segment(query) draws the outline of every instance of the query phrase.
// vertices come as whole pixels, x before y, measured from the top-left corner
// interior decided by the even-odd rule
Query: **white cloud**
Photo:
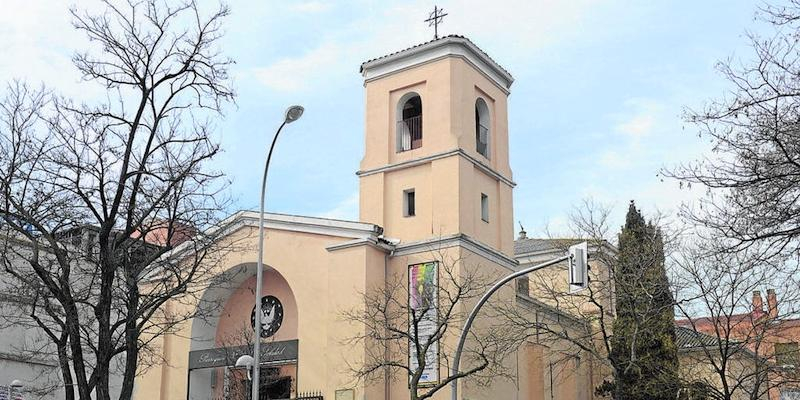
[[[569,219],[567,215],[557,215],[549,218],[542,223],[540,227],[532,227],[535,229],[526,228],[528,238],[560,238],[572,236]]]
[[[621,133],[625,134],[637,139],[651,134],[654,120],[654,115],[647,113],[642,113],[633,116],[628,120],[616,126],[616,130]]]
[[[331,68],[335,68],[341,57],[341,48],[335,43],[328,42],[297,57],[283,58],[268,66],[253,69],[252,73],[258,81],[270,89],[281,92],[298,92],[318,87],[317,82],[332,73]]]
[[[671,180],[664,181],[656,180],[638,189],[636,196],[637,204],[646,205],[651,205],[653,208],[653,212],[659,211],[665,214],[673,214],[677,212],[682,204],[690,204],[699,198],[703,195],[703,189],[696,187],[688,187],[684,185],[681,187],[677,181]]]
[[[632,140],[632,144],[638,145],[641,140],[646,137],[652,135],[657,126],[656,122],[659,118],[662,112],[664,107],[656,102],[648,99],[631,99],[625,102],[626,107],[630,110],[621,116],[617,117],[620,121],[614,127],[615,132],[622,134],[628,137]]]
[[[422,21],[428,14],[432,5],[426,1],[411,1],[386,7],[344,24],[341,28],[327,31],[325,40],[318,46],[299,56],[279,59],[268,65],[251,70],[257,79],[268,88],[282,92],[301,92],[309,89],[322,90],[341,78],[352,74],[356,63],[377,57],[433,39],[433,31]],[[455,33],[466,35],[484,47],[494,44],[490,50],[498,58],[513,62],[514,57],[526,57],[533,50],[564,41],[577,34],[574,27],[592,12],[594,2],[586,0],[569,2],[550,0],[535,2],[516,0],[507,1],[502,6],[488,7],[483,1],[469,0],[463,3],[444,2],[443,7],[458,11],[446,16],[444,24],[440,28],[440,35]],[[310,1],[289,7],[289,11],[299,13],[321,12],[327,10],[328,3]],[[314,83],[328,83],[319,86]],[[497,20],[505,21],[498,25]]]
[[[83,33],[72,26],[72,17],[69,11],[72,1],[64,0],[3,0],[3,11],[0,16],[0,82],[5,83],[15,79],[25,80],[34,85],[41,83],[67,96],[85,101],[103,96],[106,92],[103,87],[83,81],[79,73],[72,63],[72,57],[75,51],[87,49],[88,41]],[[79,2],[79,10],[95,13],[103,9],[102,2]]]
[[[355,191],[346,198],[342,200],[332,208],[320,214],[319,217],[326,218],[355,221],[358,217],[359,197],[359,192]]]
[[[4,56],[0,60],[0,78],[4,81],[15,78],[20,78],[44,81],[52,75],[52,70],[61,71],[62,66],[69,61],[69,44],[76,39],[69,22],[68,8],[65,3],[49,5],[39,1],[28,1],[13,0],[3,4],[4,13],[0,13],[0,50]]]
[[[620,170],[630,168],[632,164],[630,157],[624,156],[617,151],[613,150],[609,150],[601,154],[599,161],[600,165],[609,169]]]
[[[466,0],[468,1],[451,2],[453,13],[447,17],[443,28],[445,32],[462,33],[471,37],[484,39],[491,43],[506,43],[511,45],[507,50],[515,53],[521,50],[528,51],[568,40],[581,32],[581,26],[586,17],[595,12],[599,3],[587,0],[566,1],[558,0],[543,0],[539,1],[519,0],[496,2],[489,5],[483,0]]]
[[[324,2],[318,1],[307,1],[303,2],[292,4],[288,7],[290,11],[298,12],[303,13],[318,13],[327,11],[332,8],[332,4]]]

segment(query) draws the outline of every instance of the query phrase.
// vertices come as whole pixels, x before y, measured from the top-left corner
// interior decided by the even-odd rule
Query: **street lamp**
[[[273,138],[266,161],[262,182],[260,202],[259,225],[258,257],[256,277],[255,306],[255,336],[253,352],[252,393],[252,399],[259,400],[260,378],[260,346],[262,327],[262,314],[261,305],[263,270],[264,234],[264,208],[267,177],[272,154],[279,135],[284,126],[297,120],[303,115],[304,107],[297,105],[293,105],[286,110],[284,121],[277,130]]]
[[[248,380],[252,381],[253,357],[249,355],[241,355],[237,360],[234,367],[241,368],[245,368],[247,371],[247,376]]]

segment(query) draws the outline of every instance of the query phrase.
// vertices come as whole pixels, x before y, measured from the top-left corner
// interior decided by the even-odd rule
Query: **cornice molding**
[[[377,239],[383,232],[383,228],[374,224],[360,222],[337,220],[324,218],[271,213],[265,213],[264,224],[265,229],[307,233],[354,239],[362,239],[373,238],[377,243]],[[217,241],[245,227],[258,228],[259,216],[258,212],[241,210],[233,214],[215,226],[207,230],[202,234],[206,240]],[[181,259],[184,254],[193,250],[190,241],[180,245],[162,257],[162,259],[173,258]]]
[[[461,149],[455,149],[443,152],[420,158],[406,161],[368,170],[364,170],[356,172],[357,176],[361,177],[408,168],[432,162],[433,161],[454,156],[460,156],[471,162],[473,165],[496,180],[505,184],[512,188],[516,186],[515,182],[496,171],[489,166],[481,162]]]
[[[453,57],[463,59],[486,77],[507,95],[514,80],[511,75],[469,40],[463,37],[452,36],[433,41],[366,62],[361,65],[361,71],[366,83],[411,68],[449,57]]]
[[[368,238],[364,238],[360,239],[356,239],[341,243],[338,243],[325,248],[330,252],[334,252],[340,250],[364,246],[369,246],[384,252],[388,253],[392,251],[394,247],[378,239]]]
[[[401,243],[396,245],[391,257],[409,256],[409,255],[434,252],[442,249],[456,247],[461,247],[475,254],[506,268],[511,271],[518,271],[518,264],[516,260],[507,256],[499,251],[464,234],[457,234],[408,243]]]
[[[53,358],[44,359],[40,358],[26,356],[8,353],[0,352],[0,360],[5,361],[17,362],[19,363],[37,365],[46,367],[55,368],[59,365],[57,360]]]
[[[373,224],[359,222],[338,220],[314,217],[268,213],[265,213],[264,224],[265,229],[281,230],[308,233],[355,239],[376,238],[384,231],[381,227]],[[259,217],[258,212],[248,211],[241,211],[233,216],[238,216],[240,226],[241,225],[258,228]]]

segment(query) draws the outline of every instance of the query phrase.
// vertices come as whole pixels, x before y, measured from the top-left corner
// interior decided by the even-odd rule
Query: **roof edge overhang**
[[[310,233],[318,233],[330,236],[335,236],[349,238],[362,238],[372,236],[380,236],[383,232],[383,228],[377,225],[369,223],[326,218],[274,213],[264,213],[265,227],[275,229],[286,228],[292,226],[291,230],[307,231]],[[251,225],[258,227],[259,212],[255,211],[239,211],[231,217],[237,219],[241,219],[247,222]]]
[[[427,42],[410,48],[362,63],[359,71],[367,82],[403,70],[447,57],[459,57],[471,64],[506,92],[508,92],[514,80],[511,74],[497,63],[471,41],[465,37],[453,35]]]
[[[271,213],[264,213],[264,229],[289,231],[337,237],[352,240],[368,239],[377,243],[383,232],[383,228],[375,224],[316,217]],[[258,228],[260,215],[257,211],[242,210],[231,215],[216,225],[202,233],[206,240],[217,241],[244,227]],[[162,256],[163,259],[170,258],[180,258],[193,249],[188,241],[180,245],[168,253]]]
[[[559,256],[565,254],[565,250],[560,248],[551,248],[547,249],[525,252],[515,253],[514,258],[521,264],[531,263],[537,260],[554,258]],[[589,251],[590,255],[594,253],[603,252],[611,254],[615,254],[619,251],[614,245],[604,240],[601,245],[593,244],[589,247]]]

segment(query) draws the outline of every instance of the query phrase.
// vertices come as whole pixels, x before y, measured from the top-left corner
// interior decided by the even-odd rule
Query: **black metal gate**
[[[313,391],[311,392],[303,392],[299,393],[295,400],[324,400],[323,396],[321,391]]]

